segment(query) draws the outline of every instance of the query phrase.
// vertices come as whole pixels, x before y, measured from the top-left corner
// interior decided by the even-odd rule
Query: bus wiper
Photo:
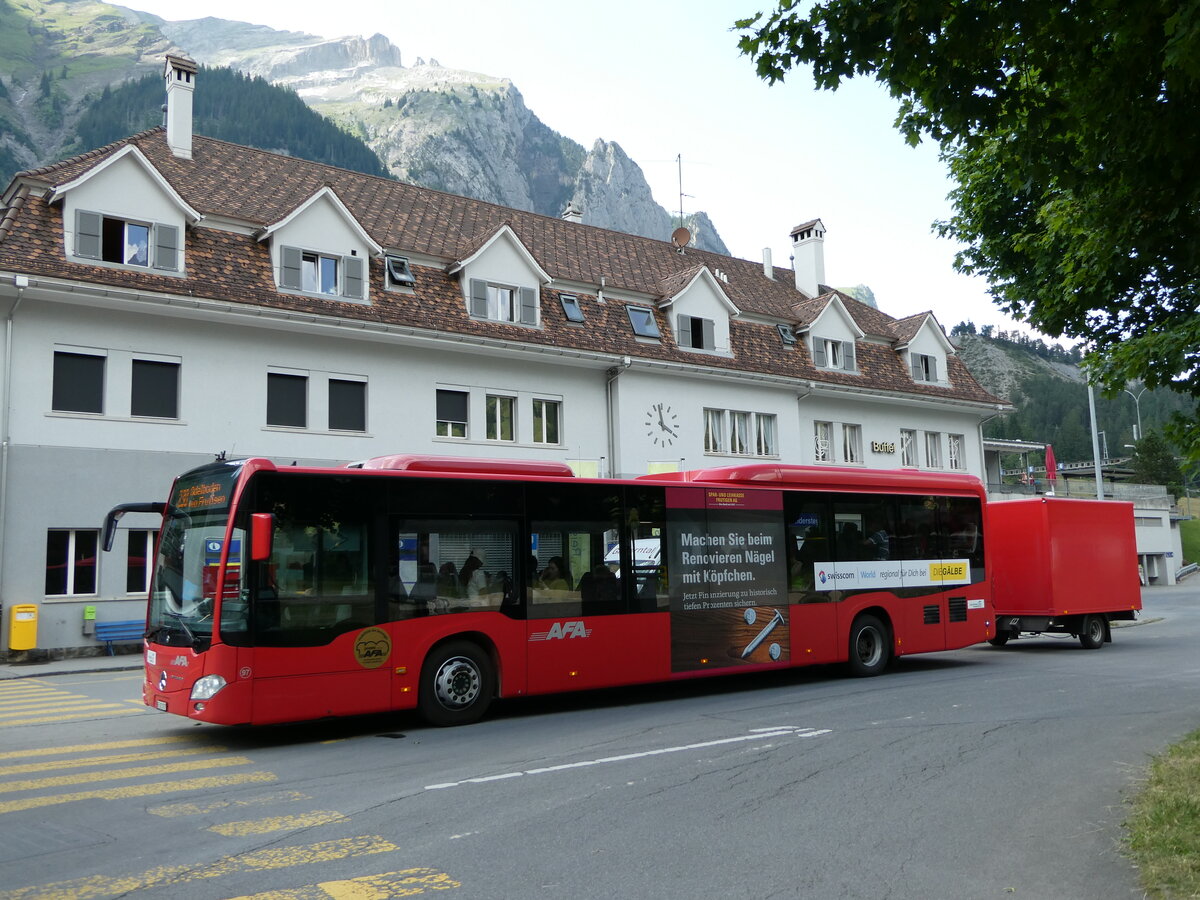
[[[184,619],[184,614],[172,612],[168,610],[164,610],[165,614],[177,620],[180,628],[184,633],[190,644],[195,649],[198,641],[195,635],[187,625]]]

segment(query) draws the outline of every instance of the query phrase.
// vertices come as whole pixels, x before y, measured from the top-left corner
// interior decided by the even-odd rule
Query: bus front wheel
[[[890,633],[882,621],[872,615],[862,615],[855,620],[851,629],[849,641],[849,667],[851,674],[861,677],[882,674],[890,659]]]
[[[475,643],[468,641],[454,641],[436,648],[426,660],[422,670],[419,699],[420,714],[430,723],[439,726],[451,726],[467,724],[476,721],[484,715],[494,695],[495,676],[491,660],[486,652]]]
[[[1089,615],[1084,618],[1079,639],[1084,649],[1098,649],[1103,646],[1105,635],[1105,622],[1101,616]]]

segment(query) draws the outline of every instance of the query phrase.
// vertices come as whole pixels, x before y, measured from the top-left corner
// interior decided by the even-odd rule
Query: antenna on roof
[[[692,234],[686,227],[680,226],[672,232],[671,241],[677,247],[677,252],[682,253],[691,240]]]
[[[679,208],[678,210],[680,219],[679,223],[682,228],[684,224],[684,210],[683,197],[695,198],[691,195],[688,195],[683,192],[682,185],[682,157],[679,153],[677,156],[678,173],[679,195]]]

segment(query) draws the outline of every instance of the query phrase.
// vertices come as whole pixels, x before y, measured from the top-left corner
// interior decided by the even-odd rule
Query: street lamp
[[[1135,401],[1135,405],[1137,416],[1137,425],[1134,436],[1135,442],[1141,439],[1142,435],[1142,429],[1140,413],[1140,398],[1149,388],[1143,387],[1136,395],[1131,391],[1127,389],[1122,390],[1131,396]]]

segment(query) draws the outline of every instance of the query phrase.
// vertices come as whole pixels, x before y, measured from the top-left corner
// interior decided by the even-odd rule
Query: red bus
[[[394,455],[338,468],[280,467],[265,459],[218,461],[179,476],[166,503],[123,503],[105,522],[105,547],[126,511],[163,513],[148,606],[143,697],[149,707],[215,724],[267,723],[412,709],[436,725],[464,724],[480,718],[494,699],[829,663],[846,663],[854,675],[879,675],[895,656],[965,647],[994,637],[994,618],[984,562],[983,486],[972,476],[753,464],[619,480],[575,479],[566,464]]]

